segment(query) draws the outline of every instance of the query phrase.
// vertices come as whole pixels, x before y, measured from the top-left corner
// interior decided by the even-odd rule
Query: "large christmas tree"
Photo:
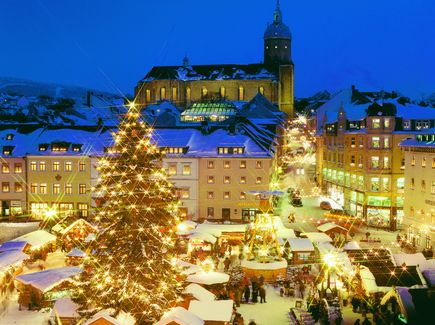
[[[98,168],[100,175],[99,183],[95,188],[97,203],[100,207],[95,210],[94,222],[101,231],[89,246],[90,257],[85,261],[85,269],[75,299],[81,306],[82,314],[92,314],[104,309],[111,309],[118,313],[122,311],[132,314],[139,324],[155,323],[166,310],[174,305],[181,289],[174,264],[175,234],[172,230],[178,221],[177,212],[177,203],[172,185],[168,182],[165,171],[162,167],[162,153],[151,141],[152,129],[141,120],[140,113],[134,104],[130,104],[128,112],[120,123],[118,130],[114,135],[114,143],[100,163]]]

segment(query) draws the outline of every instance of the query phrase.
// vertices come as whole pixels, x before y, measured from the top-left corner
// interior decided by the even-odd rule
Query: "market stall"
[[[204,325],[225,325],[232,324],[233,316],[233,300],[221,300],[217,301],[192,301],[189,307],[189,311],[204,320]]]
[[[25,249],[24,252],[30,255],[31,259],[35,260],[40,259],[45,260],[48,253],[56,251],[56,243],[57,237],[44,230],[36,230],[12,240],[12,242],[25,242],[28,244]]]
[[[76,266],[82,264],[84,259],[87,255],[86,253],[77,248],[73,248],[66,256],[66,264],[72,266]]]
[[[65,297],[57,299],[53,307],[50,315],[50,319],[52,324],[64,325],[68,325],[76,323],[80,316],[77,311],[78,305],[72,301],[70,297]]]
[[[162,318],[154,325],[204,325],[204,321],[199,317],[193,313],[181,307],[175,307],[170,310],[164,314]]]

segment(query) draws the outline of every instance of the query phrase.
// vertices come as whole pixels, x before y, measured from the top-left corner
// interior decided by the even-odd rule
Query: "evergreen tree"
[[[141,120],[140,111],[134,104],[130,104],[130,108],[120,124],[117,132],[113,134],[114,143],[98,166],[100,177],[98,185],[93,189],[98,197],[94,220],[100,231],[96,238],[89,246],[90,257],[85,260],[85,271],[82,275],[81,281],[74,298],[81,306],[80,311],[83,315],[89,316],[103,309],[113,309],[117,315],[121,311],[129,313],[136,318],[138,324],[146,324],[155,323],[176,301],[182,288],[174,265],[175,241],[175,233],[173,229],[177,222],[177,205],[174,189],[167,179],[165,171],[162,167],[162,153],[151,141],[152,129]]]

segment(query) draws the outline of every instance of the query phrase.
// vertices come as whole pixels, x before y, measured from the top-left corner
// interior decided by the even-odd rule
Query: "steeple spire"
[[[280,4],[279,0],[277,0],[276,4],[276,8],[274,12],[274,23],[277,24],[282,23],[282,13],[280,8]]]

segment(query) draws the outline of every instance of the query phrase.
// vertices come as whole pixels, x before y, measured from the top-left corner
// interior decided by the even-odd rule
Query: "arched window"
[[[239,99],[241,101],[243,101],[245,96],[244,92],[244,88],[241,86],[239,86],[238,100]]]
[[[225,87],[221,86],[223,87],[220,87],[220,97],[223,98],[225,97],[226,93]]]
[[[172,89],[172,100],[175,101],[177,100],[177,89],[178,88],[174,87]]]
[[[263,95],[264,95],[264,88],[265,87],[261,86],[258,88],[258,92]]]
[[[201,97],[203,97],[207,96],[208,91],[206,87],[204,85],[201,90]]]
[[[146,89],[146,102],[151,102],[151,91],[150,89]]]
[[[186,89],[186,100],[189,101],[191,100],[191,89],[192,88],[188,87]]]
[[[160,99],[162,100],[166,98],[166,89],[165,87],[161,87],[160,90]]]

